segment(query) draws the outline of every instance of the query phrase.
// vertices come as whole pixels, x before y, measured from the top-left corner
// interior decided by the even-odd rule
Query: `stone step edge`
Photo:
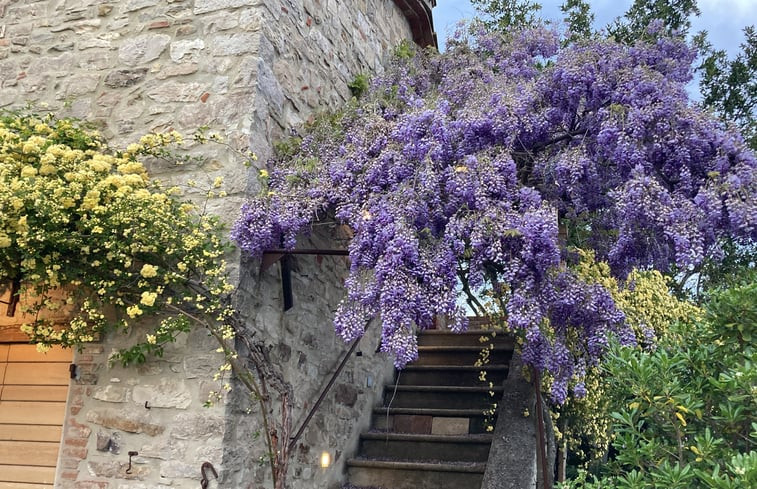
[[[491,371],[505,371],[509,370],[509,365],[499,364],[489,364],[480,366],[468,365],[437,365],[433,364],[429,365],[422,365],[408,364],[401,372],[412,371],[461,371],[471,371],[471,372],[484,370]]]
[[[490,392],[499,393],[504,393],[504,386],[492,386],[494,387],[482,386],[471,387],[465,386],[446,386],[424,385],[403,385],[389,384],[385,386],[385,390],[401,392],[429,392],[472,393],[486,393]]]
[[[419,355],[425,352],[430,352],[473,353],[477,353],[483,350],[485,346],[469,346],[447,345],[420,345],[418,348]],[[490,348],[490,352],[492,350],[496,352],[505,352],[513,350],[513,345],[508,344],[504,345],[495,344],[494,348]]]
[[[390,460],[370,459],[353,458],[346,461],[348,467],[365,468],[386,469],[415,471],[438,472],[477,473],[484,473],[486,468],[486,463],[449,463],[417,462],[406,462]]]
[[[431,443],[479,444],[490,444],[493,439],[493,435],[489,434],[445,435],[387,432],[369,432],[361,433],[360,438],[363,440],[420,442]]]
[[[496,339],[503,338],[512,339],[512,334],[499,330],[492,330],[480,329],[470,329],[463,331],[457,332],[447,329],[428,329],[419,331],[419,336],[428,335],[436,336],[439,335],[489,335],[493,332],[497,333]]]
[[[482,417],[486,416],[482,409],[450,409],[428,408],[415,408],[375,407],[373,411],[375,415],[414,415],[438,417]]]

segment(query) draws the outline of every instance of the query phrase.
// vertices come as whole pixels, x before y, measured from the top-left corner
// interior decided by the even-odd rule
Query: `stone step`
[[[514,345],[512,336],[502,333],[493,336],[486,326],[486,320],[474,319],[466,332],[456,333],[446,330],[429,330],[419,333],[419,359],[397,374],[395,385],[385,386],[384,407],[373,408],[372,431],[360,435],[359,458],[347,460],[350,488],[389,489],[480,489],[492,439],[490,428],[496,419],[496,414],[484,414],[502,397],[504,381],[508,374]],[[492,344],[486,363],[481,368],[474,365],[482,358],[481,351]],[[479,380],[482,371],[486,372],[486,381]]]
[[[401,433],[412,433],[441,435],[448,434],[483,434],[489,432],[487,426],[494,426],[496,419],[496,413],[487,416],[482,409],[434,409],[412,408],[394,408],[376,407],[373,412],[373,421],[372,426],[374,430]]]
[[[481,359],[482,346],[418,346],[419,358],[411,365],[473,365]],[[487,364],[498,365],[496,364],[508,365],[514,349],[508,345],[496,345],[489,353],[489,360]]]
[[[397,379],[400,385],[432,385],[465,386],[488,386],[490,381],[495,385],[502,385],[509,371],[508,365],[495,365],[489,364],[479,367],[468,365],[424,365],[412,364],[397,373]],[[482,371],[486,372],[485,383],[479,380]]]
[[[492,436],[488,434],[468,435],[440,435],[379,432],[368,432],[361,435],[359,453],[361,457],[371,459],[386,459],[422,462],[430,461],[455,462],[486,462],[491,444]]]
[[[498,329],[502,329],[502,324],[493,324],[491,318],[487,318],[475,316],[469,316],[468,319],[469,328],[479,328],[490,329],[494,328]]]
[[[489,409],[493,403],[501,398],[504,387],[496,386],[492,388],[484,387],[438,386],[398,385],[387,385],[384,391],[384,406],[399,408],[434,408],[440,406],[450,409]]]
[[[501,322],[493,322],[492,318],[475,316],[467,316],[468,324],[468,329],[483,329],[488,330],[495,329],[499,331],[504,329],[505,324]],[[443,319],[439,321],[438,320],[436,329],[444,330],[447,326],[448,321]]]
[[[496,336],[492,336],[492,332],[479,329],[470,329],[463,332],[455,332],[448,330],[425,330],[420,332],[418,336],[418,345],[423,346],[483,346],[492,343],[496,345],[501,345],[513,347],[514,341],[512,336],[503,332],[498,332]]]
[[[348,473],[350,482],[356,486],[367,486],[372,488],[399,489],[480,489],[485,469],[486,463],[431,463],[403,462],[391,460],[373,460],[358,458],[347,460]]]

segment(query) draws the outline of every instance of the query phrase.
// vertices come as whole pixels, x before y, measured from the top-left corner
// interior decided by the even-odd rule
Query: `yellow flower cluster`
[[[197,213],[196,207],[178,200],[176,189],[165,189],[149,179],[144,166],[138,158],[144,155],[170,156],[168,146],[182,142],[179,133],[150,134],[123,151],[112,151],[102,140],[98,133],[74,121],[17,113],[0,113],[0,280],[21,278],[24,294],[40,298],[25,305],[26,312],[34,314],[57,307],[48,297],[56,288],[68,292],[72,310],[77,312],[66,329],[55,328],[43,319],[24,327],[30,337],[44,347],[54,344],[75,345],[90,340],[108,326],[129,327],[131,321],[161,310],[177,317],[185,317],[189,311],[222,326],[231,313],[228,296],[233,288],[228,282],[217,218]],[[186,321],[160,321],[137,348],[138,354],[160,351],[161,346],[186,329]],[[220,187],[223,182],[217,178],[212,187]]]
[[[580,257],[576,270],[580,278],[590,283],[598,283],[607,289],[618,307],[625,313],[627,320],[639,336],[642,332],[642,328],[649,328],[657,335],[663,334],[669,325],[676,322],[694,322],[702,317],[703,311],[692,303],[677,299],[670,291],[670,278],[662,275],[659,271],[653,270],[647,271],[633,270],[622,285],[612,277],[608,263],[597,262],[592,251],[577,250]]]
[[[659,337],[667,334],[668,327],[675,322],[691,323],[701,318],[703,311],[693,304],[676,298],[670,291],[670,279],[657,271],[632,271],[623,283],[619,283],[611,274],[609,266],[606,262],[597,262],[592,251],[576,250],[581,258],[575,268],[579,277],[586,282],[600,284],[608,290],[619,309],[623,311],[629,324],[635,331],[639,344],[648,344],[650,331]],[[560,436],[564,438],[567,448],[581,457],[589,460],[605,454],[610,442],[610,419],[607,415],[606,381],[600,367],[590,367],[584,379],[587,395],[581,399],[572,398],[563,406],[560,416],[566,419],[555,424],[564,428]]]
[[[158,274],[158,268],[155,266],[148,264],[144,264],[140,272],[140,275],[145,278],[152,278],[157,276]]]

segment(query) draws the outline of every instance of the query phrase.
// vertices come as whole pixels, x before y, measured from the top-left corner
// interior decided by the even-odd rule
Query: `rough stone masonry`
[[[195,146],[188,151],[201,156],[201,163],[179,167],[163,162],[149,162],[152,176],[181,186],[192,179],[207,183],[224,176],[228,197],[211,201],[211,211],[233,220],[247,191],[256,191],[255,169],[245,169],[236,150],[257,152],[261,165],[271,153],[272,143],[315,113],[343,103],[351,96],[347,85],[357,74],[378,72],[394,46],[404,39],[429,40],[430,19],[420,15],[436,2],[413,0],[0,0],[0,108],[16,108],[26,105],[95,122],[112,145],[123,147],[149,132],[175,130],[189,135],[202,125],[221,135],[230,146]],[[267,487],[270,475],[256,461],[263,453],[262,442],[253,438],[260,428],[258,417],[231,401],[203,408],[209,392],[221,390],[213,376],[221,362],[212,340],[199,330],[184,337],[162,357],[133,370],[107,366],[109,354],[129,339],[115,334],[87,347],[74,358],[80,372],[70,389],[55,486],[62,489],[116,489],[197,488],[202,462],[211,462],[221,476],[208,487]],[[249,323],[270,345],[272,358],[291,381],[297,396],[293,419],[299,424],[346,349],[331,328],[331,313],[342,296],[341,279],[347,268],[343,258],[298,257],[293,276],[295,307],[283,314],[277,266],[259,276],[257,263],[244,262],[234,272],[240,286],[239,305]],[[343,456],[354,448],[360,430],[366,426],[382,378],[390,369],[390,361],[374,356],[377,332],[363,342],[363,356],[352,359],[302,440],[290,470],[292,488],[332,488],[342,480]],[[336,463],[326,471],[317,467],[320,452],[329,450]],[[309,246],[333,246],[327,232]],[[129,451],[137,451],[130,474],[126,473]],[[187,186],[186,196],[200,198],[200,191]]]

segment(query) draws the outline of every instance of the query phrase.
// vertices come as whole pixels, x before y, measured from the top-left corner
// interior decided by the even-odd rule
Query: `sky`
[[[693,32],[708,30],[708,37],[715,48],[724,49],[732,56],[736,54],[743,39],[743,27],[749,25],[757,25],[757,0],[699,0],[698,3],[702,14],[693,21]],[[457,22],[464,19],[469,19],[476,14],[469,0],[437,0],[437,5],[433,12],[435,29],[438,33],[440,44],[454,29]],[[632,0],[589,0],[595,15],[595,26],[603,27],[625,12],[632,3]],[[537,0],[542,6],[542,16],[547,19],[562,20],[562,14],[559,9],[564,0]]]

